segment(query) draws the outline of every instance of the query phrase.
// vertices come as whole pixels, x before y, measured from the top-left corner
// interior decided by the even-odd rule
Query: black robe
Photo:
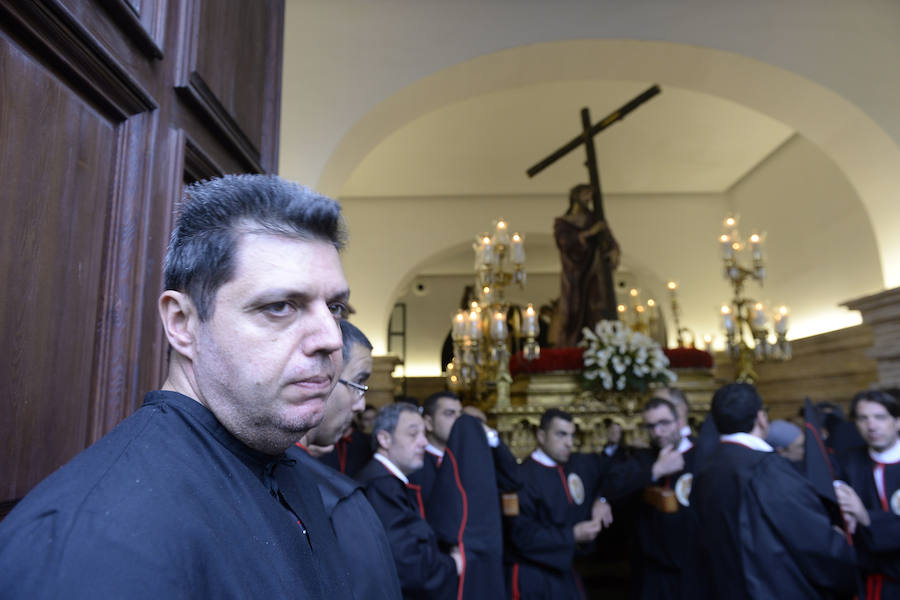
[[[348,571],[354,595],[357,600],[399,600],[401,596],[400,583],[388,540],[378,516],[367,500],[361,485],[352,479],[321,463],[301,448],[292,448],[285,453],[307,469],[316,477],[320,495]]]
[[[577,522],[590,519],[592,506],[606,463],[598,454],[573,454],[565,466],[548,467],[528,456],[521,465],[520,476],[523,486],[519,493],[520,514],[509,522],[506,560],[510,571],[510,590],[513,598],[550,600],[584,598],[584,593],[572,565],[577,550],[573,529]]]
[[[438,600],[456,597],[458,579],[455,562],[448,554],[440,550],[435,534],[424,518],[424,506],[419,503],[420,495],[408,487],[376,459],[372,459],[367,466],[358,473],[357,479],[365,485],[366,495],[383,525],[389,541],[399,577],[404,598]]]
[[[361,469],[367,465],[373,454],[371,435],[358,431],[354,426],[350,434],[342,436],[335,444],[334,450],[319,457],[321,462],[338,471],[353,478]]]
[[[691,498],[700,519],[700,540],[706,572],[711,579],[711,592],[714,598],[767,600],[777,598],[796,600],[821,598],[827,593],[851,593],[855,590],[854,553],[843,534],[833,529],[826,510],[811,484],[782,457],[772,452],[757,451],[737,443],[721,442],[710,457],[707,463],[695,479]]]
[[[469,415],[462,415],[456,421],[451,431],[446,448],[430,492],[426,497],[426,515],[439,540],[445,544],[459,546],[464,559],[464,565],[460,577],[460,598],[466,600],[495,600],[506,596],[503,566],[503,534],[499,492],[492,453],[481,421]]]
[[[142,407],[108,434],[34,488],[0,524],[0,595],[19,598],[237,598],[293,598],[324,599],[352,598],[343,563],[319,495],[307,471],[284,456],[271,457],[252,450],[231,435],[203,405],[179,393],[158,391],[149,393]]]
[[[855,490],[869,513],[871,522],[869,527],[858,525],[854,540],[863,574],[866,597],[875,600],[889,600],[900,599],[900,463],[884,464],[884,497],[880,495],[875,484],[874,471],[878,465],[869,455],[867,448],[853,448],[839,455],[840,477]]]
[[[697,600],[707,597],[704,575],[701,571],[700,549],[697,541],[699,525],[696,511],[689,501],[695,464],[695,451],[692,447],[682,454],[685,462],[683,470],[651,483],[652,466],[658,457],[658,450],[648,449],[635,450],[633,460],[637,461],[646,475],[645,486],[653,485],[674,490],[678,501],[678,511],[673,513],[664,513],[641,499],[642,490],[635,493],[631,499],[634,512],[634,530],[637,543],[638,555],[634,562],[637,568],[632,581],[635,597],[645,600]]]
[[[434,455],[427,447],[424,456],[423,467],[408,476],[410,482],[415,485],[419,486],[423,504],[426,508],[434,485],[438,470],[442,461],[442,456]]]

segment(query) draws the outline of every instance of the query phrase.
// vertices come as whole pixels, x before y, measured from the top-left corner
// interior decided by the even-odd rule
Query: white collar
[[[736,443],[747,447],[754,450],[766,452],[773,452],[774,450],[771,446],[762,439],[749,433],[741,432],[737,433],[720,435],[720,441]]]
[[[680,431],[681,434],[683,438],[685,438],[689,437],[692,433],[691,427],[687,425],[683,427],[682,427]]]
[[[425,450],[431,454],[439,458],[442,458],[444,454],[444,451],[439,449],[430,443],[429,442],[426,446]]]
[[[678,453],[683,453],[691,449],[694,444],[686,437],[682,437],[677,449]]]
[[[373,457],[387,468],[391,473],[405,484],[409,484],[409,479],[388,457],[380,453],[376,452]]]
[[[606,455],[610,456],[614,455],[617,450],[619,446],[619,444],[609,444],[605,447],[604,447],[603,451]]]
[[[531,458],[540,464],[547,467],[556,467],[557,465],[556,461],[549,457],[542,449],[538,448],[531,453]]]
[[[897,440],[891,447],[881,452],[877,452],[871,448],[869,448],[869,455],[875,462],[883,464],[891,464],[900,462],[900,440]]]

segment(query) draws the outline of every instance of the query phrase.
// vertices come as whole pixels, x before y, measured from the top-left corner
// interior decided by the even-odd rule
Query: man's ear
[[[536,434],[537,439],[538,443],[540,446],[544,446],[546,441],[546,433],[543,429],[539,428],[538,427]]]
[[[390,450],[392,439],[392,435],[388,431],[384,430],[377,431],[376,438],[380,447],[386,450]]]
[[[424,423],[426,431],[430,433],[434,431],[433,419],[431,415],[424,415]]]
[[[162,323],[169,343],[174,351],[192,360],[195,358],[194,354],[196,330],[199,320],[196,308],[190,297],[183,293],[173,290],[167,290],[160,295],[158,306]]]

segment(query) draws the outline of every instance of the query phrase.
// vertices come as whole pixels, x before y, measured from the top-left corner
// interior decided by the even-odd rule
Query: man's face
[[[336,382],[341,366],[341,336],[337,321],[345,311],[348,289],[337,252],[329,243],[318,241],[304,241],[282,236],[263,234],[243,234],[238,239],[233,278],[218,289],[211,319],[195,326],[191,357],[196,399],[206,406],[231,433],[253,448],[272,454],[281,452],[322,420],[326,401]]]
[[[356,418],[357,425],[360,431],[367,433],[371,433],[374,422],[376,411],[370,408],[371,409],[364,409]]]
[[[427,431],[440,446],[445,446],[454,423],[462,413],[462,405],[460,401],[456,399],[448,397],[438,399],[434,416],[429,415],[425,417],[425,426]]]
[[[856,425],[861,435],[870,447],[876,451],[884,451],[893,446],[900,434],[900,418],[893,418],[886,408],[879,403],[863,400],[856,405]]]
[[[421,468],[424,463],[424,454],[427,443],[423,418],[415,411],[402,411],[399,416],[397,425],[393,435],[385,431],[379,431],[379,443],[385,454],[403,473],[408,475]]]
[[[365,395],[360,395],[357,390],[345,384],[339,382],[334,388],[326,403],[325,415],[321,423],[312,430],[309,435],[309,442],[317,445],[326,446],[336,443],[349,426],[355,414],[363,411],[365,404]],[[371,374],[372,364],[371,351],[359,344],[354,344],[351,349],[348,360],[343,367],[340,378],[349,382],[365,385]]]
[[[563,464],[567,463],[571,455],[574,443],[574,439],[575,427],[574,423],[557,417],[554,417],[551,421],[547,429],[538,429],[537,435],[539,447],[551,458],[559,464]]]
[[[613,422],[607,428],[606,434],[607,436],[607,443],[612,444],[619,444],[621,440],[622,428],[620,424]]]
[[[658,406],[648,410],[643,413],[644,426],[647,429],[652,445],[657,448],[663,448],[669,446],[677,446],[681,439],[680,427],[676,415],[666,406]]]
[[[678,399],[674,398],[668,391],[667,389],[659,389],[653,393],[652,398],[658,398],[666,400],[673,404],[676,410],[676,416],[680,428],[685,428],[688,424],[687,406]]]
[[[805,451],[805,435],[801,433],[795,440],[785,447],[777,449],[777,453],[789,460],[793,462],[799,462],[804,459]]]

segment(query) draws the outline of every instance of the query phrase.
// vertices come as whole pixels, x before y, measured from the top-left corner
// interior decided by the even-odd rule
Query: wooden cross
[[[593,199],[593,211],[596,219],[605,221],[601,189],[594,144],[594,136],[615,123],[621,120],[640,105],[649,100],[661,92],[659,85],[653,85],[641,94],[607,116],[595,125],[591,125],[590,110],[586,107],[581,109],[582,132],[574,138],[551,154],[525,171],[529,177],[533,177],[552,164],[578,147],[583,144],[586,151],[586,159],[585,164],[588,170]],[[606,288],[614,298],[613,275],[608,263],[604,262],[604,275]],[[614,310],[608,317],[614,320],[617,316]]]

